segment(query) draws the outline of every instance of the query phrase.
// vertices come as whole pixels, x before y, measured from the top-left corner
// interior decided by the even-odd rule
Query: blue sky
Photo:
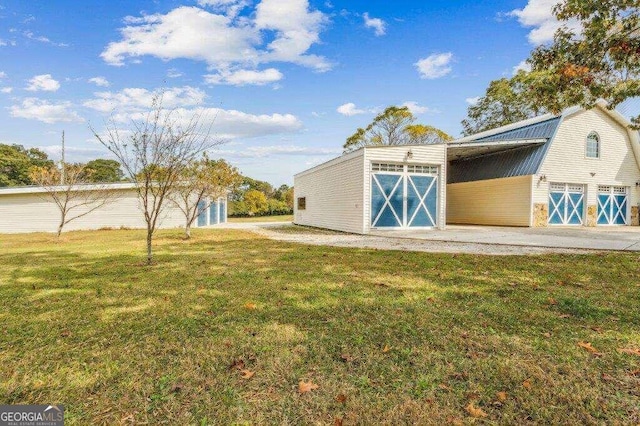
[[[215,119],[212,130],[226,142],[211,155],[227,159],[245,174],[278,185],[293,182],[293,174],[339,155],[345,139],[387,105],[409,105],[422,123],[434,125],[457,137],[469,103],[482,94],[491,80],[510,75],[536,45],[549,41],[557,25],[550,12],[555,0],[441,1],[235,0],[44,1],[0,0],[0,143],[16,143],[44,148],[52,158],[59,158],[60,133],[65,130],[69,159],[79,161],[108,156],[89,131],[89,123],[100,130],[112,114],[123,127],[147,106],[154,90],[166,88],[165,103],[185,115],[195,110]]]

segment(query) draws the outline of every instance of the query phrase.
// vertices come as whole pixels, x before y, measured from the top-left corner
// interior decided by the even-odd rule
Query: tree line
[[[266,182],[243,176],[240,184],[230,192],[228,213],[230,217],[236,217],[268,216],[273,215],[285,215],[293,213],[293,187],[284,184],[277,188]]]

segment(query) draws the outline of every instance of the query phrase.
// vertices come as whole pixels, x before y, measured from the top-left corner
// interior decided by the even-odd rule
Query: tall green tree
[[[343,146],[345,153],[351,152],[365,146],[400,145],[406,145],[445,142],[452,139],[449,135],[442,131],[433,127],[415,124],[416,118],[407,107],[390,106],[381,113],[377,115],[371,123],[365,128],[358,128],[356,132],[348,138]]]
[[[528,76],[526,72],[521,71],[511,79],[503,78],[492,81],[489,85],[484,96],[468,107],[467,116],[462,122],[463,134],[466,136],[523,120],[545,113],[546,109],[536,104],[529,93],[527,84]]]
[[[50,160],[45,152],[37,148],[31,148],[27,149],[20,145],[12,145],[0,144],[0,187],[28,185],[32,185],[36,183],[32,178],[29,171],[34,167],[49,168],[54,166],[54,162]]]
[[[85,169],[90,172],[90,181],[103,183],[114,182],[118,182],[123,179],[124,175],[119,162],[115,160],[105,159],[97,159],[86,162]]]
[[[636,0],[564,0],[554,8],[554,15],[562,22],[577,22],[579,30],[572,30],[566,25],[557,31],[551,44],[535,48],[529,61],[533,70],[528,76],[529,91],[533,102],[557,113],[568,105],[581,105],[588,108],[593,106],[598,99],[604,99],[612,109],[628,98],[640,96],[640,3]],[[640,115],[633,117],[634,124],[640,125]]]

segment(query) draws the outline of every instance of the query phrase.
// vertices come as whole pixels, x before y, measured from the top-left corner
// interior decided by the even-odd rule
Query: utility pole
[[[65,133],[63,129],[62,134],[61,155],[61,180],[60,184],[64,186],[65,180]]]

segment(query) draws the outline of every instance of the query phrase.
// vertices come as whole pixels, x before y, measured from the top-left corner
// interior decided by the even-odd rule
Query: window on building
[[[299,197],[297,200],[297,209],[300,210],[306,210],[306,197]]]
[[[597,133],[593,132],[588,135],[586,143],[586,157],[591,158],[600,158],[600,139]]]

